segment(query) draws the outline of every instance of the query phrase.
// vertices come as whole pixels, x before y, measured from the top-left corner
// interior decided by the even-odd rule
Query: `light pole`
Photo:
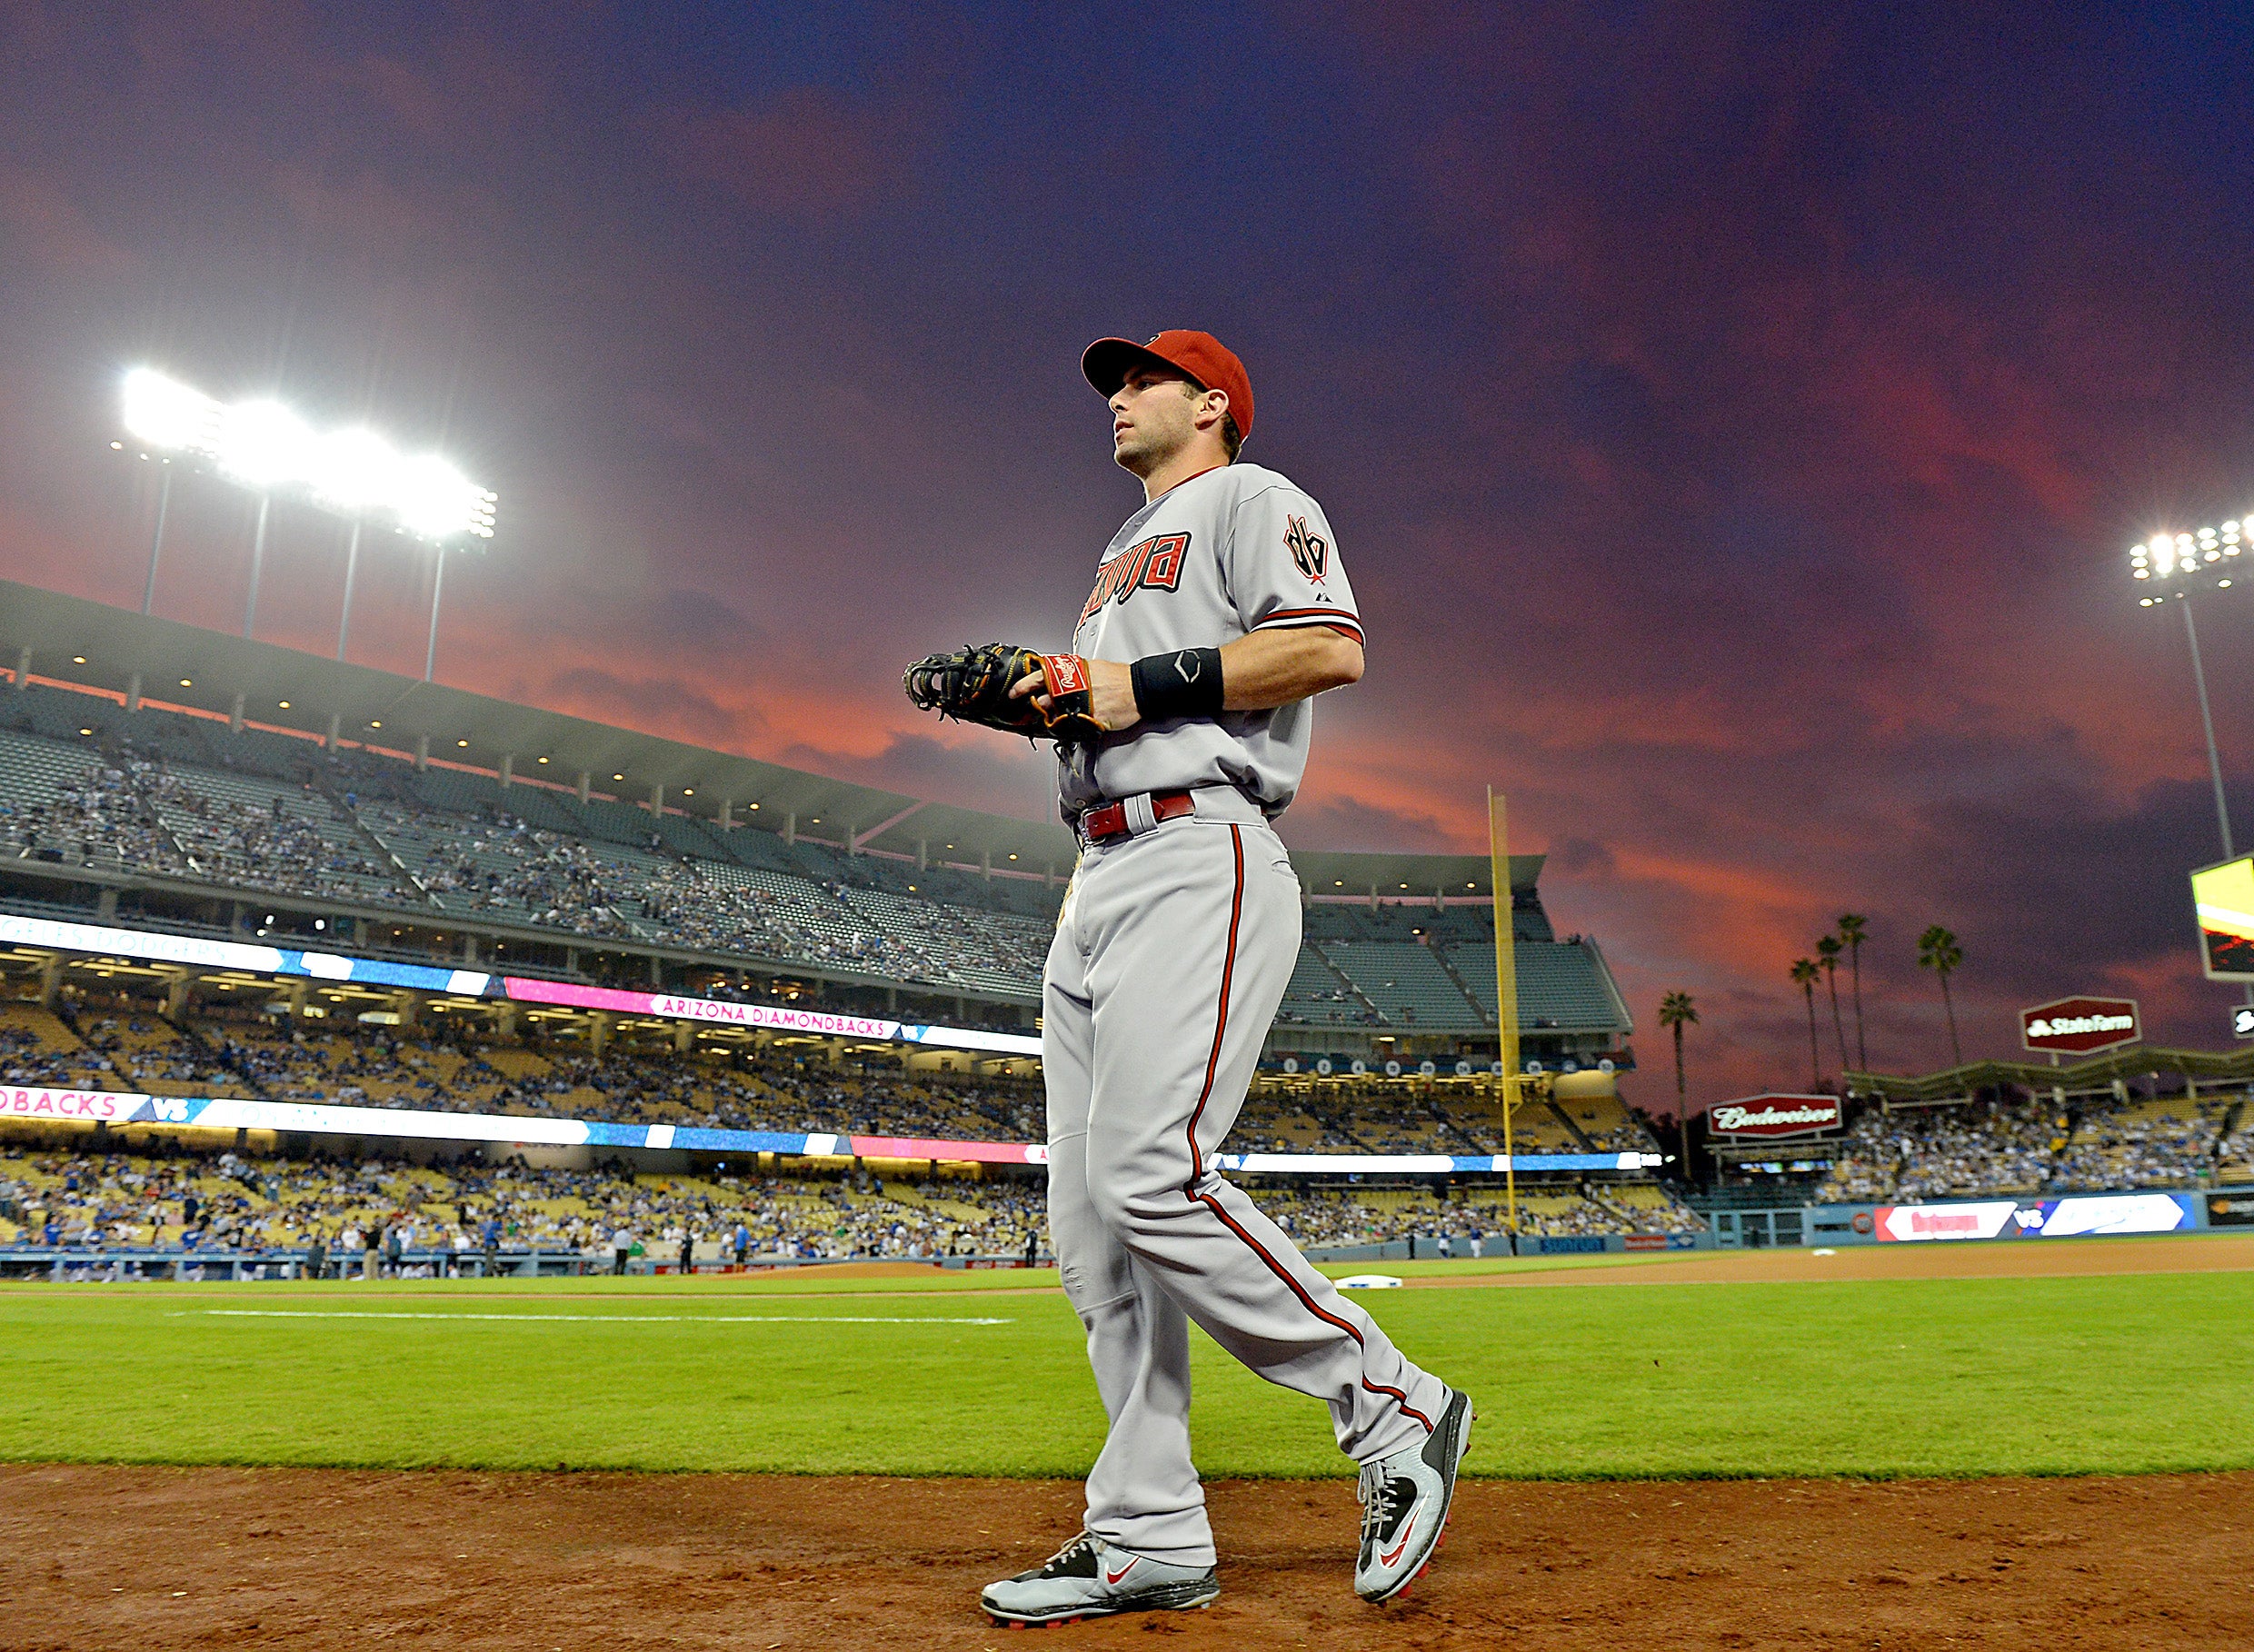
[[[2130,577],[2139,584],[2139,608],[2150,609],[2172,602],[2181,605],[2208,757],[2224,861],[2236,859],[2219,751],[2192,609],[2192,592],[2198,589],[2230,590],[2243,578],[2249,525],[2236,519],[2189,533],[2159,534],[2130,549]],[[2245,1001],[2254,1006],[2254,980],[2246,986]]]
[[[2236,858],[2212,718],[2193,615],[2193,604],[2187,595],[2181,602],[2205,740],[2224,860]]]
[[[271,494],[262,492],[259,498],[254,528],[251,568],[243,634],[246,641],[253,637],[256,598],[262,572],[269,515]]]
[[[168,513],[169,494],[173,473],[172,461],[167,457],[158,460],[161,472],[160,494],[141,612],[145,617],[151,614],[163,540]]]
[[[352,522],[344,588],[336,659],[340,662],[344,662],[353,592],[363,524],[356,515]]]
[[[434,572],[434,590],[424,682],[433,681],[441,599],[443,594],[444,572],[446,560],[446,546],[442,542],[435,549],[436,562]]]

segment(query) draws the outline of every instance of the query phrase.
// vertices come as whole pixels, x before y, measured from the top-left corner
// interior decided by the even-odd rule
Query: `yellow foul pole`
[[[1491,787],[1487,788],[1491,847],[1491,882],[1494,913],[1499,1050],[1502,1072],[1506,1168],[1506,1205],[1510,1229],[1515,1239],[1518,1230],[1515,1199],[1513,1119],[1520,1097],[1520,1032],[1515,971],[1506,801]]]

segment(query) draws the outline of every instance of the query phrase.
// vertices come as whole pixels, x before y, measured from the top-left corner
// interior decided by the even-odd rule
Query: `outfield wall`
[[[1484,1258],[1514,1255],[1523,1257],[1713,1249],[1718,1243],[1711,1230],[1690,1233],[1656,1233],[1569,1235],[1521,1234],[1513,1249],[1509,1234],[1485,1231],[1478,1235]],[[1302,1254],[1312,1262],[1335,1263],[1442,1259],[1439,1235],[1420,1235],[1413,1238],[1361,1245],[1315,1245],[1302,1248]],[[1468,1233],[1448,1234],[1451,1259],[1471,1259],[1473,1236]]]
[[[1898,1204],[1858,1203],[1717,1211],[1708,1217],[1724,1248],[1792,1244],[1814,1246],[1980,1241],[2254,1230],[2254,1188],[2187,1190],[2119,1190],[2023,1198],[2010,1196]]]

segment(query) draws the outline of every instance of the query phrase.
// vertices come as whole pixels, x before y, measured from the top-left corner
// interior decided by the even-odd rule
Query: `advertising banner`
[[[859,1157],[923,1159],[970,1160],[982,1162],[1044,1164],[1048,1159],[1046,1144],[1016,1144],[952,1141],[933,1139],[908,1139],[854,1135],[849,1139],[853,1154]]]
[[[157,1096],[26,1087],[0,1087],[0,1119],[128,1124],[492,1143],[822,1157],[864,1157],[1036,1165],[1048,1162],[1045,1144],[638,1125],[503,1114],[483,1114],[224,1098]],[[1664,1162],[1661,1155],[1636,1153],[1520,1155],[1513,1160],[1487,1156],[1255,1153],[1215,1156],[1217,1169],[1259,1174],[1501,1174],[1505,1171],[1651,1169]]]
[[[2020,1012],[2023,1047],[2032,1051],[2087,1055],[2139,1041],[2142,1033],[2137,1000],[2077,996],[2026,1009]]]
[[[350,958],[331,953],[125,930],[52,920],[0,915],[0,942],[185,965],[416,989],[475,996],[484,993],[491,977],[483,972]]]
[[[1841,1121],[1840,1105],[1837,1098],[1822,1095],[1769,1093],[1713,1105],[1708,1109],[1709,1130],[1711,1135],[1734,1138],[1775,1139],[1813,1134],[1838,1130]]]
[[[152,1099],[145,1095],[85,1091],[35,1087],[0,1087],[0,1116],[35,1120],[45,1120],[91,1122],[127,1122]]]
[[[1878,1206],[1872,1214],[1875,1236],[1881,1242],[2079,1237],[2106,1234],[2156,1234],[2190,1230],[2199,1225],[2193,1196],[2169,1193],[2129,1193],[2071,1196],[2031,1201],[2009,1199],[1910,1206]]]
[[[598,987],[527,978],[506,977],[501,982],[504,994],[513,1000],[783,1031],[1038,1056],[1042,1047],[1038,1037],[845,1015],[783,1005],[750,1003]]]
[[[2230,1192],[2210,1192],[2207,1197],[2207,1222],[2211,1227],[2254,1227],[2254,1187]]]
[[[2192,894],[2200,936],[2203,968],[2209,979],[2237,980],[2254,980],[2254,856],[2243,856],[2194,871],[2191,875]]]

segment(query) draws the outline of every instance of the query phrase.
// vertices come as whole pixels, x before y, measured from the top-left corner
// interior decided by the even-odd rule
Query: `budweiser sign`
[[[1834,1097],[1815,1095],[1769,1094],[1716,1104],[1709,1109],[1709,1130],[1714,1135],[1769,1138],[1813,1134],[1840,1128],[1840,1104]]]
[[[2137,1001],[2078,996],[2021,1010],[2022,1042],[2030,1050],[2088,1055],[2137,1041],[2142,1034]]]

